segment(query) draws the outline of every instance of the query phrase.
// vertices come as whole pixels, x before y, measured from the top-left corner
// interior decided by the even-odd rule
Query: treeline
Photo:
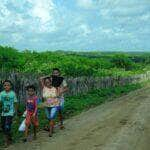
[[[25,50],[23,52],[19,52],[19,51],[11,47],[6,47],[0,46],[0,70],[3,72],[12,72],[10,71],[25,73],[33,73],[46,74],[50,73],[51,69],[55,67],[61,68],[63,75],[76,77],[74,76],[114,76],[116,75],[125,76],[143,72],[147,70],[149,70],[150,58],[150,53],[119,53],[113,52],[109,53],[101,52],[69,52],[59,51],[51,52],[53,51],[40,52]]]

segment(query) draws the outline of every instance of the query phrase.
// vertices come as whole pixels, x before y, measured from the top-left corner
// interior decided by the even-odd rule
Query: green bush
[[[10,47],[4,47],[0,46],[0,69],[3,71],[12,72],[12,71],[24,73],[33,73],[48,74],[51,72],[52,68],[57,67],[61,69],[63,75],[76,77],[77,76],[99,76],[97,77],[106,76],[117,76],[115,75],[124,76],[129,76],[131,75],[145,72],[149,65],[150,55],[150,53],[144,54],[145,53],[140,54],[124,53],[117,53],[87,52],[65,52],[61,51],[51,52],[50,51],[44,52],[38,52],[26,50],[22,52]]]

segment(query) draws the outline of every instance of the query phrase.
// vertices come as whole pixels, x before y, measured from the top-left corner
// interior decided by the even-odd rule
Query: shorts
[[[34,114],[31,113],[27,113],[25,122],[26,126],[30,126],[32,124],[37,127],[39,124],[37,114],[33,119],[32,116]]]
[[[55,118],[57,113],[57,107],[46,107],[45,110],[46,116],[48,120],[56,119]]]
[[[58,111],[60,111],[64,109],[64,98],[59,98],[60,102],[60,106],[57,107]]]
[[[5,134],[10,134],[11,130],[12,120],[13,120],[13,116],[1,116],[1,123],[2,129]]]

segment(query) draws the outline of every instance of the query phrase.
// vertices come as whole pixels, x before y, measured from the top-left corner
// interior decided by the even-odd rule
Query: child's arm
[[[40,80],[41,87],[44,88],[44,78],[46,77],[40,77],[39,81]]]
[[[56,89],[56,97],[59,97],[61,94],[61,89],[62,88],[58,87]]]
[[[33,117],[35,117],[37,113],[38,107],[38,97],[35,101],[35,109],[33,115]]]
[[[69,90],[67,86],[65,87],[58,87],[58,91],[57,89],[59,95],[61,95],[68,91]]]
[[[37,113],[37,107],[38,109],[37,105],[33,114],[33,117],[35,117]]]
[[[61,92],[62,94],[68,91],[69,90],[67,86],[66,86],[62,88],[61,87]]]
[[[60,91],[61,94],[63,94],[69,90],[67,84],[66,80],[63,80],[62,87]]]
[[[17,98],[15,92],[14,94],[14,103],[15,111],[18,116],[20,116],[21,112],[19,111],[19,107]]]

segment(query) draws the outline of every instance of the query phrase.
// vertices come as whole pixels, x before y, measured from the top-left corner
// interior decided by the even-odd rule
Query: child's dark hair
[[[6,82],[9,83],[10,83],[11,87],[13,85],[11,81],[6,79],[6,80],[3,81],[3,86]]]
[[[60,69],[58,68],[54,68],[51,70],[60,72]]]
[[[26,88],[27,92],[29,89],[34,89],[32,90],[36,91],[36,87],[33,85],[28,85]]]

